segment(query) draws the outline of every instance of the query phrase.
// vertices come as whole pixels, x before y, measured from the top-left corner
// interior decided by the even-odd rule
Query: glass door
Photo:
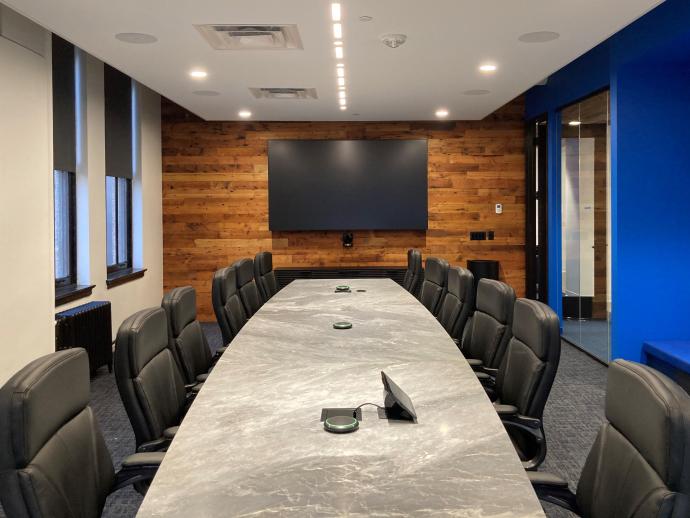
[[[610,129],[609,92],[605,91],[562,110],[561,147],[562,265],[563,327],[563,337],[570,342],[602,361],[608,362],[610,358],[611,285],[610,266]]]

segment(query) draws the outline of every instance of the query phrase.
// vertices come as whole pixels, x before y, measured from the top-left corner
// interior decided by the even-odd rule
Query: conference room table
[[[284,516],[398,516],[541,517],[545,516],[504,428],[476,376],[442,326],[412,295],[390,279],[358,279],[354,280],[296,280],[280,291],[251,318],[216,364],[181,425],[140,508],[139,517]],[[364,406],[359,430],[348,434],[326,433],[320,420],[322,408],[354,407],[369,402],[383,405],[382,370],[410,396],[418,417],[417,423],[379,419],[376,407]],[[338,321],[352,322],[352,329],[338,330],[332,327]],[[351,292],[335,293],[338,284],[349,284]]]

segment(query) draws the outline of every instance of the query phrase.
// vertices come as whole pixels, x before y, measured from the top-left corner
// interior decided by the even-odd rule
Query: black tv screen
[[[268,144],[269,172],[269,229],[274,231],[329,230],[402,230],[426,229],[428,222],[427,179],[427,140],[271,140]]]

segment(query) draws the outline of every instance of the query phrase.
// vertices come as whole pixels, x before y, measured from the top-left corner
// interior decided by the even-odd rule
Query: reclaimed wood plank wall
[[[408,247],[421,248],[425,256],[434,255],[446,258],[450,263],[465,266],[467,259],[498,259],[501,264],[501,278],[512,285],[520,297],[525,294],[525,174],[523,101],[520,97],[481,121],[459,122],[205,122],[167,100],[163,100],[163,192],[164,284],[166,291],[176,286],[191,285],[196,288],[200,321],[214,321],[210,292],[213,272],[243,257],[252,257],[260,250],[272,250],[275,267],[404,265]],[[340,232],[271,232],[268,228],[268,182],[267,141],[273,139],[384,139],[427,138],[429,142],[429,227],[427,231],[360,231],[354,233],[354,247],[347,249],[342,246]],[[469,241],[469,231],[495,230],[495,241]],[[503,203],[503,214],[495,215],[495,203]]]

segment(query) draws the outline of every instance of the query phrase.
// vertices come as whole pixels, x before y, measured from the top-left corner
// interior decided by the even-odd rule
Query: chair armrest
[[[495,369],[484,366],[481,367],[482,372],[486,373],[487,374],[491,377],[495,379],[497,377],[498,373],[498,369]]]
[[[141,483],[151,481],[155,475],[165,455],[163,452],[155,452],[151,453],[138,453],[131,455],[124,460],[120,471],[116,474],[111,493],[129,485],[136,484],[138,490],[146,490],[149,486]]]
[[[524,468],[529,471],[536,470],[543,462],[546,456],[546,442],[543,428],[543,424],[540,419],[524,416],[518,413],[508,413],[507,410],[503,413],[498,414],[507,431],[510,432],[510,428],[515,429],[524,434],[531,436],[537,447],[537,452],[533,458],[522,461]],[[509,406],[505,405],[506,409]]]
[[[204,373],[197,376],[196,377],[196,382],[198,383],[202,383],[206,381],[208,377],[209,373]]]
[[[478,359],[470,358],[467,359],[468,364],[472,367],[472,369],[479,372],[484,372],[482,371],[483,365],[483,361]]]
[[[500,417],[518,415],[518,408],[512,405],[505,405],[498,403],[494,403],[494,408]]]
[[[194,385],[191,389],[191,393],[195,395],[199,393],[205,383],[201,382]]]
[[[579,514],[579,511],[575,494],[571,492],[566,481],[555,475],[541,472],[529,471],[527,475],[539,499],[545,501],[555,504],[574,513]]]
[[[164,437],[159,438],[148,442],[143,443],[137,447],[137,453],[160,452],[164,452],[169,446],[171,441],[172,440]]]
[[[174,426],[168,428],[164,430],[163,435],[164,438],[170,441],[172,441],[174,438],[179,428],[179,426]]]

